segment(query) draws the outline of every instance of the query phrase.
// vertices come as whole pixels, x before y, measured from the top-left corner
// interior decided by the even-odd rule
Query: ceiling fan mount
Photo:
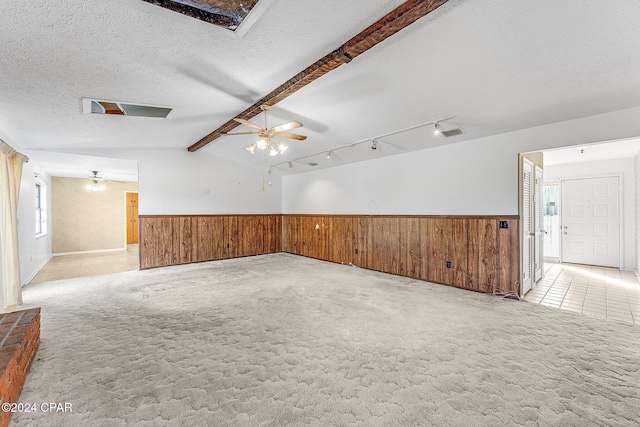
[[[89,180],[97,183],[99,181],[103,181],[104,179],[102,177],[98,176],[99,171],[91,171],[93,175],[87,178]]]
[[[241,135],[247,135],[252,134],[258,136],[259,140],[248,147],[247,150],[253,155],[256,148],[263,150],[269,149],[269,156],[275,156],[283,153],[288,147],[282,143],[274,143],[273,139],[278,138],[284,138],[304,141],[307,137],[303,135],[289,133],[284,131],[304,126],[299,121],[293,121],[276,126],[272,128],[268,127],[267,112],[270,110],[271,106],[264,104],[259,107],[264,112],[265,120],[264,128],[263,128],[245,119],[235,118],[233,120],[255,130],[251,132],[221,133],[226,136]]]

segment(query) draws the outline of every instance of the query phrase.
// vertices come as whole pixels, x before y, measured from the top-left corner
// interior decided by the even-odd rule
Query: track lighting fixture
[[[441,134],[445,137],[449,137],[461,134],[463,132],[459,129],[444,129],[440,126],[440,122],[444,122],[454,118],[456,116],[447,116],[409,127],[378,135],[372,138],[368,138],[342,145],[333,147],[292,159],[293,160],[279,162],[272,165],[272,166],[279,167],[288,164],[289,168],[293,168],[292,161],[301,161],[301,160],[321,155],[326,155],[327,160],[332,158],[333,151],[355,147],[361,144],[365,144],[371,142],[371,150],[377,150],[378,146],[378,139],[409,131],[414,129],[434,125],[434,134],[437,135]],[[304,163],[312,166],[317,166],[317,162],[312,162],[310,163]]]
[[[272,170],[271,167],[268,171],[269,174],[272,174]]]

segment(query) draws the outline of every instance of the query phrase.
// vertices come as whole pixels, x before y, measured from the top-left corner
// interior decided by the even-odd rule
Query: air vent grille
[[[441,133],[446,137],[451,137],[453,136],[462,134],[462,133],[461,129],[457,128],[454,129],[446,130],[441,131],[443,132]]]
[[[138,104],[116,101],[109,101],[93,99],[83,98],[83,112],[86,114],[98,114],[115,115],[158,118],[169,118],[173,110],[169,107]]]

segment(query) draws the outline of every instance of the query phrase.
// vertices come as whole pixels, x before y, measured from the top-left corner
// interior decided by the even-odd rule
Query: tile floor
[[[631,272],[626,272],[611,268],[570,264],[545,264],[545,277],[538,282],[535,287],[525,295],[525,300],[531,302],[602,318],[640,324],[640,280]]]
[[[46,264],[30,282],[32,283],[68,279],[82,277],[87,277],[121,272],[139,269],[138,244],[127,245],[127,250],[103,252],[87,254],[82,254],[55,256]]]

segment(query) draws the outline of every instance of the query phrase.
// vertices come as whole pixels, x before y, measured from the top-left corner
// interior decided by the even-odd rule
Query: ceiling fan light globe
[[[280,143],[278,146],[278,148],[281,154],[285,154],[284,153],[287,149],[289,147],[284,144]]]
[[[278,151],[274,148],[271,148],[269,154],[269,155],[273,157],[273,156],[277,156],[278,155]]]
[[[247,147],[246,146],[246,150],[252,154],[254,154],[256,146],[256,144],[253,144],[251,145]]]
[[[267,141],[264,139],[262,138],[258,140],[256,144],[258,149],[262,150],[265,150],[267,147]]]

